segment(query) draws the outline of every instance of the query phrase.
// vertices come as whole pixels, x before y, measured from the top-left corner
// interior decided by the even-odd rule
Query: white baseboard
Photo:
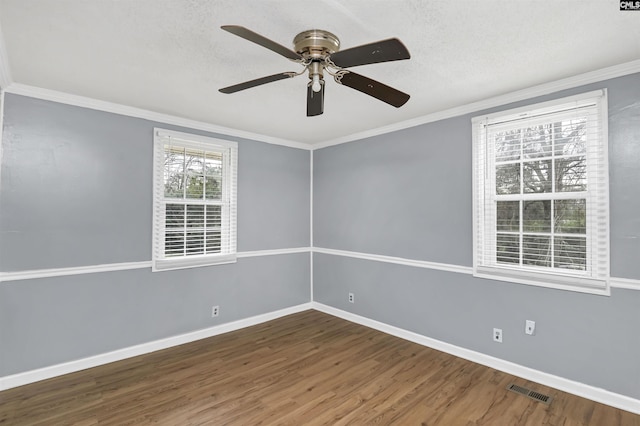
[[[533,369],[418,334],[326,305],[316,302],[310,302],[276,311],[196,331],[77,360],[12,375],[0,377],[0,391],[114,362],[237,330],[310,309],[316,310],[431,348],[529,380],[604,404],[634,413],[640,414],[640,400]]]
[[[251,317],[192,332],[133,346],[110,352],[72,361],[8,376],[0,377],[0,391],[71,373],[125,359],[176,346],[240,329],[269,321],[288,315],[311,309],[311,302],[272,312]]]
[[[640,400],[550,374],[497,358],[478,352],[447,343],[345,311],[313,301],[311,308],[406,340],[425,346],[483,365],[547,386],[636,414],[640,414]]]

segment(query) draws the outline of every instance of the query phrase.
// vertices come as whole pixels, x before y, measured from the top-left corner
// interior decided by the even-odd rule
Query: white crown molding
[[[337,138],[312,145],[311,149],[315,150],[372,137],[442,120],[508,104],[549,94],[560,91],[640,72],[640,60],[633,61],[585,73],[552,82],[539,85],[464,105],[441,111],[385,126]]]
[[[95,99],[47,89],[16,83],[12,83],[6,88],[6,92],[19,95],[51,101],[75,106],[107,112],[168,124],[230,136],[306,150],[310,149],[309,144],[249,132],[237,129],[229,128],[209,123],[197,121],[115,103]]]
[[[313,252],[318,253],[347,257],[401,265],[428,269],[432,269],[465,274],[472,275],[473,271],[472,267],[461,266],[457,265],[409,259],[397,257],[356,252],[341,250],[313,247]]]
[[[18,83],[12,83],[5,51],[0,44],[0,84],[5,83],[7,92],[82,107],[160,122],[215,133],[307,150],[315,150],[389,133],[429,123],[504,105],[580,86],[640,72],[640,60],[633,61],[589,72],[552,82],[539,85],[472,103],[422,116],[412,119],[314,144],[310,144],[263,135],[178,117],[133,107]],[[0,43],[4,40],[0,37]]]
[[[81,359],[7,376],[0,377],[0,391],[59,376],[110,363],[180,345],[259,324],[289,315],[311,309],[311,302],[247,318],[192,332],[129,347]]]
[[[540,371],[478,352],[451,344],[393,326],[364,317],[326,305],[316,302],[312,302],[312,308],[317,310],[391,335],[483,365],[566,392],[633,413],[640,414],[640,400],[606,390]]]

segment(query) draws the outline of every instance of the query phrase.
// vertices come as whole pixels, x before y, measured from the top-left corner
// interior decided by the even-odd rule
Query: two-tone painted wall
[[[314,253],[314,301],[443,342],[553,375],[635,398],[640,400],[640,291],[613,287],[610,297],[585,294],[475,278],[472,274],[472,149],[471,120],[474,116],[602,88],[608,89],[609,130],[611,241],[611,274],[621,282],[640,279],[640,74],[634,74],[484,111],[480,111],[358,141],[314,151],[314,245],[320,253]],[[525,335],[524,330],[526,319],[536,320],[537,330],[534,336]],[[504,340],[501,345],[492,341],[493,327],[503,329]],[[347,303],[348,292],[354,292],[356,304]],[[390,256],[379,261],[373,255]]]
[[[0,319],[0,386],[5,377],[5,387],[76,368],[83,363],[37,375],[29,373],[96,357],[95,364],[159,347],[148,342],[175,343],[208,334],[199,332],[276,312],[314,307],[349,314],[423,338],[446,349],[459,350],[545,374],[581,386],[603,390],[625,400],[618,405],[640,412],[640,290],[640,243],[640,74],[634,74],[506,105],[312,151],[185,128],[159,122],[8,93],[4,99],[0,202]],[[601,88],[608,89],[611,220],[611,271],[615,285],[608,297],[473,278],[472,274],[472,205],[471,120],[473,116]],[[152,128],[160,127],[239,141],[238,202],[238,263],[159,273],[150,271],[152,202]],[[504,342],[496,345],[490,337],[493,326],[504,329]],[[525,319],[537,321],[535,336],[524,334]],[[220,305],[221,315],[212,319],[211,306]],[[355,304],[347,303],[347,293],[355,293]]]
[[[0,284],[0,378],[90,357],[308,303],[310,299],[310,212],[310,151],[220,135],[211,135],[238,141],[238,249],[240,257],[235,264],[153,273],[150,269],[152,234],[152,167],[153,127],[159,127],[205,135],[210,133],[28,97],[5,94],[0,197],[0,268],[6,280]],[[211,307],[220,306],[220,317],[212,318]],[[276,254],[301,247],[300,253]],[[42,278],[28,279],[30,273]]]

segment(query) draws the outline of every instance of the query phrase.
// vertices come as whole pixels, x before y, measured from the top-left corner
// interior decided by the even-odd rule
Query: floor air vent
[[[543,403],[547,405],[551,403],[553,398],[551,396],[543,394],[515,384],[511,384],[507,386],[507,390],[523,395],[529,398]]]

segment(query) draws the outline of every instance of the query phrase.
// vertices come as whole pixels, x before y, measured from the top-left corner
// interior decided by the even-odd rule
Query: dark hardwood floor
[[[591,426],[640,425],[640,416],[600,404],[534,383],[315,311],[306,311],[242,330],[5,391],[0,393],[0,425],[132,425],[149,424],[172,425],[481,425],[580,425]],[[550,406],[504,389],[511,382],[550,395],[554,398]]]

